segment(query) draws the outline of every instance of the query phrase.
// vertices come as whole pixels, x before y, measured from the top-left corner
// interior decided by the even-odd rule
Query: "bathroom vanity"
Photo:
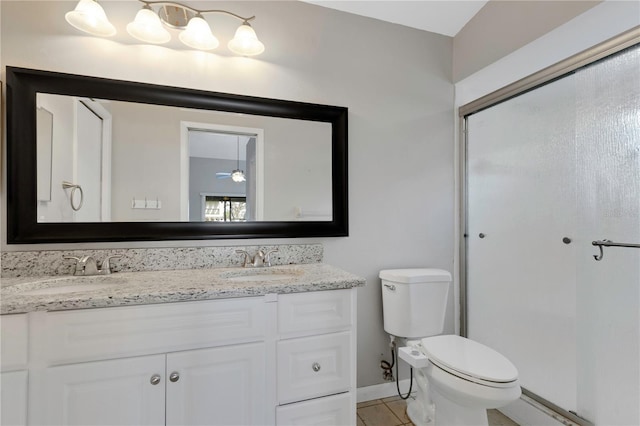
[[[2,424],[69,425],[103,424],[170,425],[296,425],[320,422],[339,425],[355,424],[356,287],[365,284],[363,279],[327,265],[311,264],[252,269],[240,268],[122,273],[101,277],[61,277],[38,280],[31,278],[12,278],[2,285]]]

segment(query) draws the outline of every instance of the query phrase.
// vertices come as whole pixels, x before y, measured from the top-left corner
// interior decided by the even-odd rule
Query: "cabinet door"
[[[33,376],[33,398],[30,404],[30,423],[53,425],[163,425],[165,420],[164,411],[165,389],[165,355],[152,356],[76,364],[49,368]],[[152,376],[159,376],[160,380],[157,384],[152,383]]]
[[[9,426],[26,425],[27,409],[27,371],[17,371],[13,372],[0,373],[0,425]]]
[[[166,411],[167,425],[226,425],[264,425],[268,423],[267,416],[266,396],[268,391],[266,380],[266,352],[264,343],[257,343],[167,354],[167,378],[174,374],[167,384]]]
[[[14,315],[2,315],[0,322],[0,371],[12,371],[23,370],[27,368],[28,336],[28,322],[26,314],[18,314]]]

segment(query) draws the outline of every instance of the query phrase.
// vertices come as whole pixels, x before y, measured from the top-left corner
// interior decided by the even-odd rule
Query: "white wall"
[[[65,23],[63,17],[76,3],[1,1],[2,66],[10,65],[216,91],[349,107],[349,183],[350,237],[251,241],[252,244],[321,242],[324,246],[325,261],[366,278],[367,286],[358,290],[358,387],[381,383],[380,358],[389,358],[387,340],[383,331],[378,271],[385,268],[428,266],[453,270],[453,148],[453,86],[451,82],[452,39],[446,37],[298,2],[251,2],[215,3],[215,7],[258,17],[251,23],[266,46],[265,54],[255,59],[226,56],[223,46],[219,54],[184,50],[174,41],[169,47],[140,45],[126,34],[125,27],[139,9],[139,2],[101,2],[119,33],[113,40],[85,36]],[[9,246],[2,240],[3,250],[103,247],[152,247],[239,244],[235,241],[77,244]],[[232,35],[237,22],[218,17],[215,21],[222,47]],[[451,297],[445,331],[453,332],[453,301]]]
[[[489,1],[483,7],[454,37],[453,58],[453,81],[457,82],[465,78],[556,28],[601,2],[601,0],[557,0],[549,1],[527,0],[517,1]]]
[[[598,5],[523,47],[496,61],[459,82],[455,86],[456,108],[472,101],[589,48],[636,26],[640,25],[640,4],[635,1],[623,1],[609,0]]]

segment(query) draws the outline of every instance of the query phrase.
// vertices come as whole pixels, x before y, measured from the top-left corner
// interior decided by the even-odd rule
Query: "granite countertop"
[[[323,290],[344,289],[365,285],[364,279],[335,267],[324,264],[301,264],[255,268],[225,268],[114,273],[110,275],[3,278],[0,296],[0,314],[22,313],[36,311],[48,311],[95,308],[241,297],[258,296],[273,293],[281,294]]]

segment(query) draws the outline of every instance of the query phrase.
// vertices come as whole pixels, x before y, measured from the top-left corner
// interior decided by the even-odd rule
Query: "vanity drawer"
[[[42,354],[44,363],[50,365],[160,353],[263,340],[267,323],[264,297],[247,298],[107,308],[45,313],[34,319],[34,335],[38,337],[35,353]]]
[[[330,334],[279,341],[277,349],[277,392],[279,404],[283,404],[348,391],[350,387],[350,376],[351,336],[350,331]]]
[[[355,425],[355,402],[352,402],[352,398],[351,393],[342,393],[342,394],[325,397],[277,407],[276,412],[276,422],[277,426],[290,426],[323,425]]]
[[[26,314],[16,314],[14,315],[2,315],[0,318],[0,371],[12,371],[26,368],[28,359],[28,322]]]
[[[333,290],[305,293],[296,293],[281,295],[278,300],[278,330],[281,336],[290,337],[349,329],[351,324],[352,308],[352,292],[348,290]]]

